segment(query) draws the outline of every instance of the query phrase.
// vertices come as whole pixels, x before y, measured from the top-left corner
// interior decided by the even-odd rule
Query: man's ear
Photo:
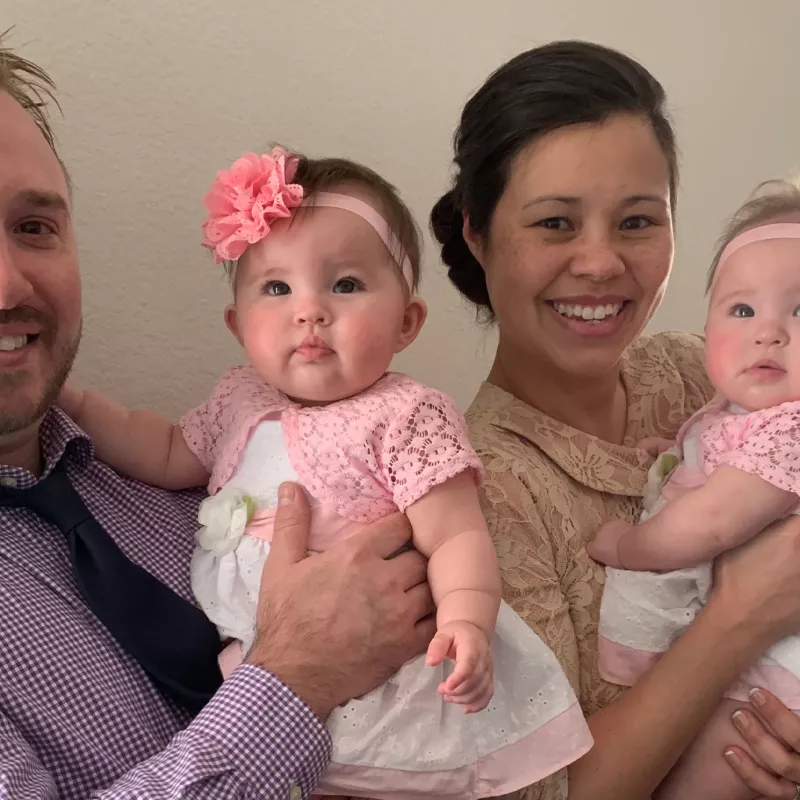
[[[407,348],[417,337],[424,323],[427,316],[427,307],[424,301],[420,297],[412,296],[409,300],[405,310],[401,329],[397,341],[394,353],[398,353]]]
[[[236,308],[234,304],[231,304],[226,307],[224,314],[226,325],[237,340],[242,347],[243,345],[242,339],[238,327],[238,320]]]

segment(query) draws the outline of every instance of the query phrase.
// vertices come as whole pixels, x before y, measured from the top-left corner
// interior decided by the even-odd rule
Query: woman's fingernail
[[[294,498],[294,488],[291,483],[281,484],[279,488],[278,499],[278,506],[290,505]]]
[[[766,702],[766,697],[762,691],[757,688],[753,688],[749,693],[749,697],[752,702],[757,706],[763,706]]]
[[[747,715],[740,710],[734,713],[732,717],[733,721],[736,726],[742,730],[746,730],[750,726],[750,721]]]
[[[741,763],[739,757],[735,751],[731,750],[726,750],[724,753],[725,758],[731,763],[737,765]]]

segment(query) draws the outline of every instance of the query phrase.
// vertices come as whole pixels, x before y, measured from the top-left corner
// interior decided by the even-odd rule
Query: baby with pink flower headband
[[[692,416],[680,431],[676,443],[653,439],[640,444],[658,456],[650,472],[640,524],[619,521],[605,524],[587,548],[593,557],[608,565],[599,626],[600,673],[606,681],[631,686],[689,626],[707,598],[712,584],[712,561],[717,555],[744,543],[787,514],[800,514],[800,183],[768,182],[737,212],[723,238],[709,275],[709,309],[705,328],[707,372],[718,393],[712,402]],[[740,758],[747,747],[731,726],[748,719],[742,712],[751,699],[757,706],[765,688],[800,716],[800,636],[794,635],[777,643],[729,690],[716,713],[659,789],[658,800],[747,800],[756,796],[719,757]],[[724,748],[739,737],[740,751]]]
[[[305,488],[312,510],[310,548],[318,553],[393,512],[404,512],[412,525],[414,546],[429,559],[428,578],[437,607],[437,632],[426,655],[407,663],[387,684],[333,712],[328,722],[334,755],[319,792],[398,800],[427,797],[476,798],[504,795],[532,784],[578,759],[593,743],[572,688],[552,652],[500,598],[500,570],[477,498],[483,467],[468,440],[465,421],[449,397],[389,369],[392,357],[415,341],[427,314],[424,302],[416,295],[421,247],[413,217],[392,186],[369,168],[341,159],[307,159],[277,147],[267,155],[247,154],[219,173],[207,197],[203,244],[233,277],[233,301],[225,311],[226,323],[246,352],[249,364],[228,370],[205,401],[175,424],[158,416],[133,414],[95,393],[68,386],[59,402],[92,437],[99,457],[135,478],[169,488],[208,485],[209,497],[202,503],[191,578],[196,599],[220,632],[220,679],[236,669],[253,641],[261,572],[269,550],[279,484],[293,480]]]

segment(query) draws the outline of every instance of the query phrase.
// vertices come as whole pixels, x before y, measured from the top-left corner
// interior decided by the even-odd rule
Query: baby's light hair
[[[323,192],[328,192],[338,186],[355,185],[364,188],[376,197],[379,207],[391,231],[407,255],[412,267],[412,292],[418,288],[421,271],[421,233],[413,215],[394,186],[373,170],[359,163],[343,158],[310,158],[297,153],[293,153],[299,160],[296,172],[292,180],[303,187],[305,199],[309,200],[312,206],[314,195]],[[235,282],[237,262],[227,261],[223,263],[231,285]]]
[[[776,179],[763,182],[753,191],[748,199],[730,218],[717,244],[717,248],[709,270],[706,288],[706,292],[710,291],[723,252],[729,243],[746,231],[794,214],[800,215],[800,177],[785,179]]]

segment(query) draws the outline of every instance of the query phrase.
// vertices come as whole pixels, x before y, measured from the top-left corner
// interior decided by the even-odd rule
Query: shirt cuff
[[[261,796],[280,797],[281,787],[285,787],[285,798],[305,798],[309,796],[330,763],[332,748],[331,739],[323,722],[291,690],[269,671],[251,664],[242,664],[226,679],[211,701],[192,723],[192,731],[206,736],[227,753],[244,780]]]

